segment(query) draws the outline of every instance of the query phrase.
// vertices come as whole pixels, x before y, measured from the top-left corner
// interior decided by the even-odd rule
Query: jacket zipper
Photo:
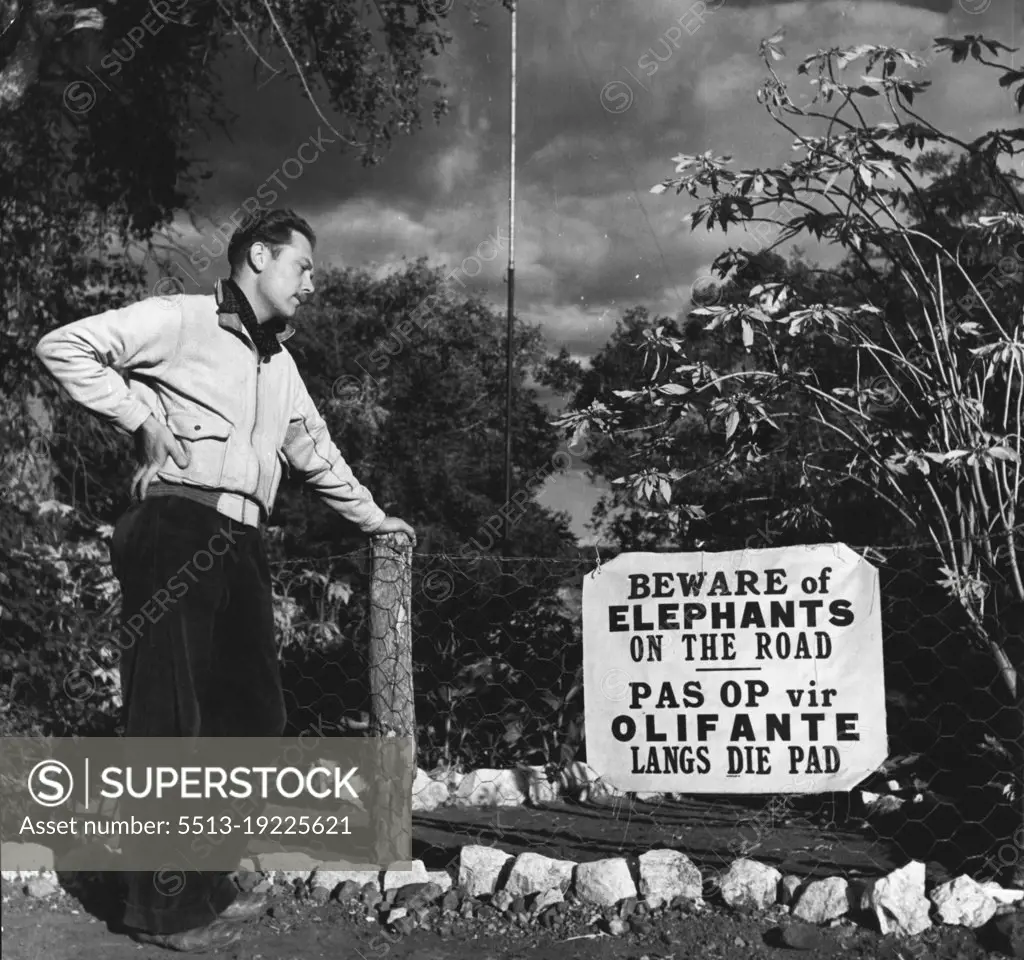
[[[258,452],[255,447],[255,436],[258,419],[258,406],[261,360],[258,349],[254,347],[256,354],[256,369],[255,392],[253,408],[253,423],[250,438],[250,449],[256,457],[257,465],[257,479],[256,488],[253,494],[258,494],[260,489],[261,471],[260,457]]]

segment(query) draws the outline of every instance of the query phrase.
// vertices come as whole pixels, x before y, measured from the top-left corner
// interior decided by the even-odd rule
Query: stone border
[[[604,910],[606,931],[619,935],[645,915],[654,916],[667,907],[684,906],[697,913],[705,907],[704,892],[732,908],[743,911],[787,913],[810,926],[857,922],[903,938],[913,937],[938,924],[978,929],[1018,910],[1024,891],[1005,889],[994,881],[980,883],[965,875],[926,890],[926,865],[916,860],[880,879],[851,882],[840,876],[810,881],[742,856],[725,869],[706,878],[685,854],[669,848],[654,849],[633,859],[619,857],[580,863],[527,853],[516,856],[496,848],[470,844],[460,850],[457,880],[447,870],[427,871],[422,861],[412,861],[408,870],[332,870],[308,857],[304,869],[294,869],[297,855],[277,853],[242,862],[247,890],[267,891],[277,884],[295,887],[316,901],[348,900],[358,895],[363,905],[379,913],[379,921],[394,932],[411,933],[439,900],[443,912],[472,917],[481,910],[535,919],[547,927],[567,906],[566,896],[585,906]],[[453,771],[433,776],[418,768],[413,788],[415,813],[445,806],[513,806],[550,803],[565,797],[583,801],[593,797],[628,797],[647,802],[678,795],[659,792],[629,793],[617,789],[584,763],[576,762],[556,773],[542,766],[506,770],[482,769],[463,775]],[[40,863],[36,871],[3,871],[3,880],[20,884],[26,896],[45,898],[60,893],[49,847],[12,843]],[[859,799],[867,811],[885,813],[918,796],[898,797],[900,782],[886,781],[891,805],[879,811],[879,795],[860,790]],[[292,869],[278,869],[275,863],[290,864]]]
[[[937,924],[977,929],[1018,910],[1024,891],[1005,889],[995,882],[979,883],[964,875],[935,886],[926,894],[926,866],[916,860],[880,879],[850,882],[840,876],[808,881],[746,857],[735,860],[722,872],[705,877],[684,853],[666,848],[652,850],[635,858],[618,857],[579,863],[528,852],[516,856],[492,846],[468,845],[461,849],[456,880],[446,870],[428,871],[421,860],[412,861],[408,870],[329,870],[313,864],[310,869],[275,870],[272,860],[295,855],[279,854],[243,861],[239,884],[263,893],[276,884],[295,887],[315,901],[349,900],[358,895],[366,908],[377,911],[381,925],[400,933],[412,932],[439,901],[443,912],[472,917],[487,909],[493,914],[525,915],[548,927],[565,908],[567,895],[584,906],[605,910],[605,929],[616,936],[630,929],[624,918],[654,917],[664,909],[682,905],[697,913],[706,908],[704,893],[741,912],[785,912],[807,925],[834,925],[851,920],[901,938],[915,937]],[[3,880],[20,883],[26,896],[45,899],[61,892],[52,868],[36,871],[3,871]]]
[[[536,805],[567,799],[585,802],[589,799],[622,797],[647,802],[683,798],[690,794],[654,791],[630,792],[619,789],[586,763],[578,761],[557,769],[544,766],[521,766],[509,769],[483,768],[464,774],[455,770],[417,771],[413,786],[413,812],[430,812],[440,807],[519,806],[529,802]],[[890,761],[851,792],[860,808],[869,816],[884,815],[900,809],[905,802],[918,803],[927,797],[926,789],[915,781],[903,784],[884,768],[906,766],[906,759]]]

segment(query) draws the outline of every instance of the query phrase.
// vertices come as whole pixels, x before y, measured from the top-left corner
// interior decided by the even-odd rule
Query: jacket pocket
[[[172,475],[206,486],[219,486],[223,478],[227,452],[228,440],[232,432],[232,425],[226,419],[205,411],[186,411],[167,414],[167,425],[174,436],[182,440],[190,456],[189,465],[183,469],[178,468],[170,458],[163,469]]]

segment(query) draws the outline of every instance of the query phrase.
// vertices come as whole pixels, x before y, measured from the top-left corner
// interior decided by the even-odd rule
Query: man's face
[[[263,268],[258,272],[256,282],[257,291],[273,316],[286,319],[293,317],[301,302],[314,292],[312,274],[314,269],[312,249],[307,237],[292,230],[291,242],[279,248],[277,256],[273,257],[268,246],[263,260]]]

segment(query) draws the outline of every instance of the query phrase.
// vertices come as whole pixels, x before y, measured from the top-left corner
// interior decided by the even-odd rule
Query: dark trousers
[[[128,510],[115,527],[111,548],[112,565],[122,589],[125,626],[121,667],[122,695],[127,737],[281,737],[285,726],[285,709],[274,635],[270,573],[261,530],[235,522],[203,504],[175,495],[150,498]],[[195,858],[186,851],[196,838],[185,836],[168,840],[166,866],[158,871],[126,873],[125,925],[155,933],[172,934],[208,924],[239,894],[230,873],[195,869]],[[240,859],[250,839],[242,833],[218,838],[220,850]]]

